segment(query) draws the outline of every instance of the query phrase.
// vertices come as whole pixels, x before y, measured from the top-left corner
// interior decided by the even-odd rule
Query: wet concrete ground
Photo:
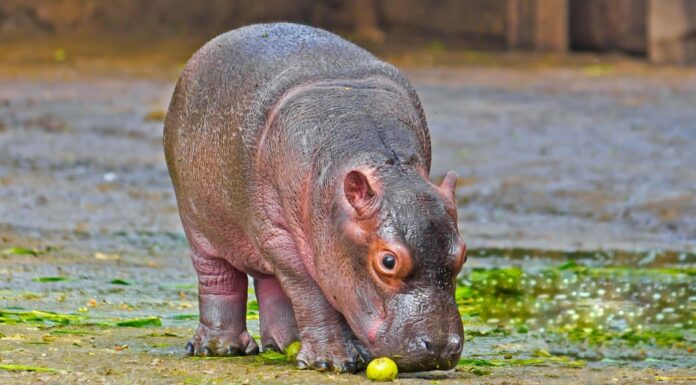
[[[0,78],[0,309],[23,312],[37,310],[81,315],[85,320],[66,325],[27,319],[0,322],[0,368],[4,365],[28,365],[54,369],[50,372],[0,370],[1,383],[336,383],[365,383],[365,375],[331,375],[297,371],[286,365],[249,358],[207,360],[184,358],[182,348],[196,326],[195,275],[190,265],[161,148],[162,117],[173,88],[172,66],[160,72],[151,68],[138,74],[110,73],[106,64],[97,71],[48,62],[34,67],[26,75],[13,69]],[[696,265],[696,137],[696,69],[655,68],[629,61],[595,63],[569,59],[565,64],[542,66],[471,64],[450,68],[411,67],[407,71],[422,98],[432,133],[434,178],[453,168],[462,176],[458,190],[460,227],[470,249],[527,247],[536,250],[586,250],[613,249],[625,252],[673,250],[675,257],[661,259],[661,253],[642,255],[629,260],[649,267],[682,269],[662,290],[683,289],[676,304],[662,304],[659,313],[672,306],[686,320],[696,320],[696,281],[687,271]],[[578,369],[558,362],[487,367],[482,373],[469,367],[424,378],[401,378],[402,383],[574,384],[579,383],[696,383],[695,339],[692,325],[675,345],[636,347],[634,356],[600,359],[569,354],[591,362]],[[510,352],[525,359],[548,350],[558,355],[559,345],[545,340],[543,330],[530,333],[471,337],[464,354],[487,359]],[[528,266],[563,263],[532,252],[526,257],[480,256],[471,258],[464,270],[518,265],[531,276]],[[159,316],[163,326],[131,327],[94,326],[94,320],[141,318]],[[655,289],[662,278],[626,283],[632,290]],[[470,330],[483,330],[490,318],[471,321]],[[625,266],[627,262],[604,259],[600,266]],[[251,334],[258,334],[258,322],[250,316]],[[599,351],[580,342],[573,350]],[[29,248],[37,256],[25,253],[11,247]]]

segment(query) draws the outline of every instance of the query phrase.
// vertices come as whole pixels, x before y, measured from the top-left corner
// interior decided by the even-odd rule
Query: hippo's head
[[[344,316],[354,333],[374,357],[392,357],[402,371],[449,369],[456,365],[462,350],[463,338],[462,322],[454,298],[456,277],[466,259],[466,247],[458,232],[454,192],[456,175],[449,172],[439,187],[429,182],[426,175],[412,168],[396,166],[389,167],[352,169],[346,171],[336,191],[332,208],[332,255],[325,255],[317,260],[317,268],[321,271],[319,284],[331,301]]]

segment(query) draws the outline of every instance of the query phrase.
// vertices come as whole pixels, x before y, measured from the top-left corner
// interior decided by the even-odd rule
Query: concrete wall
[[[455,47],[505,49],[508,45],[508,0],[322,0],[318,1],[306,0],[127,0],[1,0],[0,5],[0,36],[109,34],[150,36],[178,34],[209,36],[250,23],[283,20],[312,24],[341,32],[354,33],[378,41],[390,40],[395,42],[424,43],[439,41]],[[516,27],[522,34],[526,23],[536,23],[536,18],[520,19]],[[526,44],[536,38],[536,30],[518,46],[537,47],[534,43]],[[521,4],[527,2],[563,2],[567,0],[513,0]],[[535,14],[530,7],[519,6]]]
[[[73,0],[0,0],[0,39],[14,36],[85,35],[126,35],[152,37],[163,36],[197,36],[204,38],[250,23],[286,20],[310,24],[380,43],[428,44],[438,40],[450,47],[484,49],[523,49],[565,51],[570,48],[597,51],[613,51],[644,55],[658,63],[696,63],[696,0],[364,0]]]
[[[605,52],[609,51],[624,52],[642,55],[647,53],[647,16],[648,0],[570,0],[570,24],[569,36],[572,49],[599,51]]]
[[[567,51],[569,42],[568,37],[568,0],[507,0],[507,23],[506,27],[507,47],[515,49],[527,49],[551,51]]]
[[[477,48],[506,48],[506,0],[435,0],[431,1],[413,0],[379,0],[378,5],[378,13],[381,26],[389,36],[396,39],[416,41],[439,40],[455,46]]]
[[[696,64],[696,0],[650,0],[649,7],[648,27],[649,31],[649,57],[652,62],[661,63]]]
[[[312,1],[308,0],[231,0],[75,0],[1,0],[0,5],[0,33],[4,35],[95,34],[187,34],[208,35],[218,33],[242,25],[261,21],[280,20],[310,21],[310,16],[307,12]]]

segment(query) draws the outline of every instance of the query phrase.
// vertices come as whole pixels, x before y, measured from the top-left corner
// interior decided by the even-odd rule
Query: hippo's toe
[[[214,330],[200,324],[194,336],[186,345],[185,350],[188,355],[208,357],[217,356],[230,356],[253,355],[258,354],[259,350],[258,346],[255,340],[250,336],[246,330],[239,332],[231,330]]]
[[[334,350],[330,353],[321,351],[317,354],[315,350],[310,347],[305,348],[305,343],[302,348],[295,363],[298,369],[312,369],[321,372],[332,371],[338,373],[355,373],[361,367],[362,359],[355,349],[350,346],[346,349],[342,350]]]

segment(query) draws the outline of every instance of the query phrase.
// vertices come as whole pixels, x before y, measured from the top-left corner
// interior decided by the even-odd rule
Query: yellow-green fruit
[[[288,361],[292,361],[291,362],[295,360],[302,346],[301,342],[299,341],[295,341],[288,345],[285,350],[288,358]]]
[[[372,360],[367,367],[366,374],[368,379],[375,381],[391,381],[395,379],[398,375],[398,371],[397,366],[395,362],[389,358],[385,357],[383,357]]]

